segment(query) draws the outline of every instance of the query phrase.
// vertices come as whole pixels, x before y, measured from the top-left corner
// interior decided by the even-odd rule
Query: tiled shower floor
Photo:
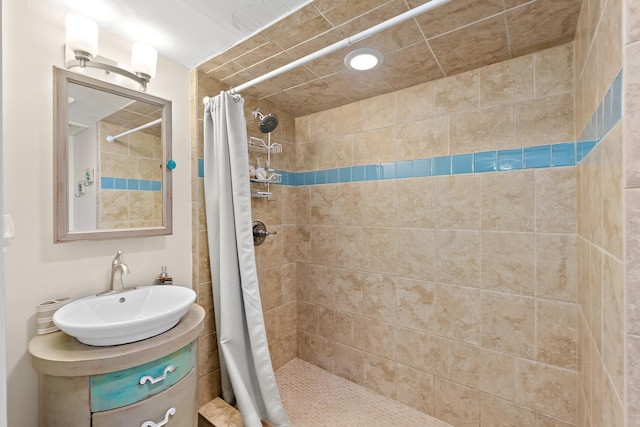
[[[450,425],[435,419],[409,407],[321,369],[300,359],[295,359],[276,372],[276,379],[284,406],[290,419],[291,427],[370,427],[374,426],[387,427],[450,427]]]

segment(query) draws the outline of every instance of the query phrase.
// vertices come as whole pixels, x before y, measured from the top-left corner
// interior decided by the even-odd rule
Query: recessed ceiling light
[[[351,52],[346,56],[344,61],[347,68],[351,70],[360,71],[376,69],[383,63],[383,57],[382,53],[375,49],[369,48],[362,48]]]

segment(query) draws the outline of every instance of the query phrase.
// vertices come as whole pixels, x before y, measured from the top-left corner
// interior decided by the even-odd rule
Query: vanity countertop
[[[204,327],[205,310],[195,302],[187,313],[175,327],[157,336],[129,344],[105,347],[90,346],[80,343],[77,339],[66,334],[61,331],[44,335],[38,335],[31,340],[28,347],[32,366],[38,373],[54,376],[84,376],[100,374],[122,370],[141,365],[178,350],[196,339]]]

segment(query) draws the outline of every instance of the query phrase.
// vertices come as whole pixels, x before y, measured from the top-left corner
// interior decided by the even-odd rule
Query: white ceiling
[[[144,42],[156,48],[161,55],[189,68],[193,67],[234,45],[298,9],[311,2],[311,0],[46,0],[71,12],[84,15],[92,19],[102,28],[132,42]]]

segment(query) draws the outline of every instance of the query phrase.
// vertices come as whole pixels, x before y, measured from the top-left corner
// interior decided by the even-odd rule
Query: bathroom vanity
[[[90,426],[94,427],[113,426],[158,427],[196,427],[197,420],[197,338],[202,330],[205,313],[201,306],[193,304],[187,313],[175,327],[157,336],[141,341],[117,346],[103,347],[88,346],[61,332],[35,336],[28,345],[32,366],[39,374],[39,426],[48,427]]]

